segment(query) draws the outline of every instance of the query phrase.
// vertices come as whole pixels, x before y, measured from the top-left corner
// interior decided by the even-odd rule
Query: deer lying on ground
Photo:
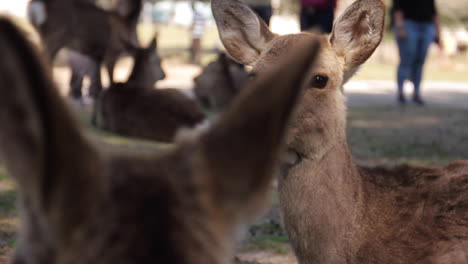
[[[197,99],[203,107],[214,110],[222,110],[231,102],[235,95],[237,95],[240,89],[244,86],[248,79],[248,75],[243,66],[229,58],[224,53],[220,53],[217,60],[207,65],[203,70],[201,74],[194,79],[195,84],[194,91]]]
[[[77,51],[93,59],[97,65],[105,64],[109,74],[110,83],[114,82],[113,72],[118,58],[124,53],[135,53],[139,46],[136,36],[136,29],[138,18],[142,8],[142,0],[133,0],[134,7],[127,17],[121,15],[116,12],[108,11],[102,9],[93,4],[92,1],[82,0],[41,0],[43,8],[36,8],[42,5],[34,5],[30,13],[34,17],[35,25],[39,32],[50,56],[53,60],[60,49],[66,47]],[[96,98],[102,89],[101,74],[98,66],[97,69],[91,77],[91,95]],[[33,14],[36,12],[45,12],[45,14]]]
[[[141,150],[130,154],[108,151],[101,151],[91,144],[77,125],[53,84],[50,69],[46,67],[32,46],[11,22],[0,18],[0,51],[2,59],[0,66],[0,152],[9,174],[16,179],[21,195],[22,223],[13,264],[56,263],[98,263],[102,264],[129,263],[214,263],[228,263],[235,227],[253,216],[268,195],[272,172],[284,138],[286,124],[301,90],[301,85],[317,52],[318,42],[314,38],[304,41],[303,45],[311,48],[307,52],[290,54],[277,68],[249,85],[210,129],[198,134],[185,134],[173,148],[153,153]]]
[[[95,124],[102,129],[109,130],[122,135],[143,138],[163,142],[173,142],[176,132],[183,127],[191,128],[202,122],[205,118],[205,114],[196,102],[181,92],[175,89],[154,89],[154,83],[164,77],[157,51],[156,39],[154,39],[148,47],[139,49],[135,54],[133,69],[127,83],[116,83],[102,92],[95,109]]]
[[[446,263],[455,264],[468,263],[468,161],[462,161],[438,168],[401,166],[393,169],[376,168],[372,169],[360,167],[353,160],[346,140],[346,110],[343,85],[369,57],[380,43],[383,33],[385,8],[381,0],[358,0],[353,3],[336,22],[331,35],[320,35],[322,49],[319,55],[318,64],[310,74],[310,83],[289,126],[287,140],[288,154],[282,163],[282,174],[279,181],[280,201],[288,234],[300,263]],[[252,67],[252,73],[259,75],[277,63],[277,57],[297,49],[296,42],[314,34],[308,33],[280,36],[271,33],[267,26],[240,0],[212,0],[212,7],[222,41],[233,58]]]

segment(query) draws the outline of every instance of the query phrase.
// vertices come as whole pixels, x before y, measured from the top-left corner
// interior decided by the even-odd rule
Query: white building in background
[[[26,18],[26,10],[29,0],[0,0],[0,13],[5,13],[23,18]]]

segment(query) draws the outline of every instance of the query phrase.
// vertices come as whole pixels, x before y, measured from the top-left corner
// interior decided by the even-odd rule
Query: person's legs
[[[201,44],[201,38],[193,38],[192,41],[191,63],[196,64],[200,64],[201,62],[202,49]]]
[[[420,97],[420,86],[422,78],[423,73],[423,69],[429,48],[435,37],[435,26],[431,23],[422,23],[419,25],[418,36],[418,44],[415,55],[414,60],[411,71],[412,78],[414,85],[414,90],[413,99],[419,103],[423,103]]]
[[[334,10],[332,9],[328,10],[324,10],[317,13],[317,22],[320,29],[323,33],[331,33],[333,28],[334,14]]]
[[[303,7],[305,8],[301,8],[300,17],[300,21],[301,31],[306,31],[311,29],[315,26],[317,25],[316,20],[315,12],[312,8],[308,7],[310,8]]]
[[[69,66],[71,71],[70,88],[69,95],[74,99],[81,100],[82,96],[82,88],[84,76],[85,75],[83,70],[82,55],[74,51],[70,50],[68,52]]]
[[[403,39],[399,39],[395,28],[395,37],[397,41],[400,59],[400,63],[398,67],[397,75],[398,93],[399,98],[400,102],[404,102],[403,89],[404,82],[410,77],[411,70],[415,55],[417,47],[417,41],[415,24],[411,21],[406,20],[404,25],[405,29],[406,35]]]
[[[83,75],[78,72],[72,67],[71,66],[71,70],[70,89],[70,97],[74,98],[72,99],[80,100],[82,97],[82,91]]]
[[[270,21],[272,16],[272,8],[268,6],[251,6],[252,10],[258,14],[264,21],[268,26],[270,25]]]
[[[89,94],[92,99],[97,100],[102,90],[101,72],[100,67],[101,64],[100,61],[93,61],[93,65],[97,66],[96,67],[92,69],[92,71],[90,75],[90,85]]]
[[[300,14],[300,18],[299,16],[300,23],[300,27],[301,31],[307,30],[306,29],[308,25],[307,21],[307,17],[304,9],[302,8],[301,7]]]

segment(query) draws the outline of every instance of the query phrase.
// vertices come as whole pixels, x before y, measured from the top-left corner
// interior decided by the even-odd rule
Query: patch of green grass
[[[272,203],[274,205],[279,205],[279,195],[278,191],[274,190],[276,191],[273,191],[271,195]]]
[[[19,216],[17,206],[18,193],[17,189],[15,185],[11,179],[7,177],[6,173],[1,166],[0,169],[0,263],[3,256],[9,256],[15,246],[16,242],[16,235],[18,228]]]
[[[18,196],[18,192],[15,187],[11,189],[5,190],[4,191],[0,191],[0,219],[5,218],[17,217],[18,215],[17,206],[16,208],[16,203]]]
[[[7,177],[5,172],[0,166],[0,182],[1,182],[7,179]]]
[[[250,245],[245,248],[245,250],[261,250],[270,249],[280,254],[286,254],[288,251],[289,240],[287,236],[285,235],[262,235],[260,236],[255,238],[255,239]]]
[[[286,233],[279,223],[270,221],[259,224],[255,224],[249,227],[249,237],[246,241],[246,246],[242,249],[247,251],[254,250],[261,250],[270,249],[276,252],[281,254],[285,254],[288,250],[289,246],[289,240]]]
[[[18,220],[16,219],[11,219],[7,220],[0,220],[0,260],[2,260],[1,256],[6,256],[10,255],[12,251],[15,247],[17,242],[16,235],[18,227]]]

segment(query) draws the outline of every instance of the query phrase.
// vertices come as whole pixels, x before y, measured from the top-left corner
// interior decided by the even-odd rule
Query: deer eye
[[[323,89],[327,84],[329,79],[327,76],[319,74],[315,75],[314,75],[311,81],[310,87],[313,88]]]

